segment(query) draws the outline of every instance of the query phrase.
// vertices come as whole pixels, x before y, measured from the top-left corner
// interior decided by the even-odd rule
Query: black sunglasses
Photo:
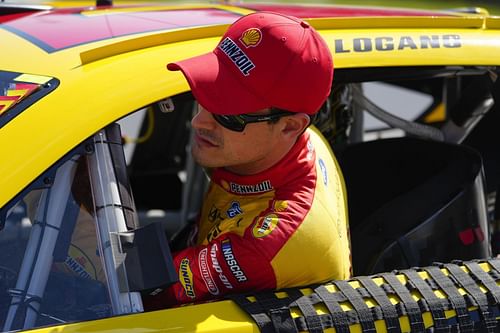
[[[230,130],[238,132],[242,132],[245,128],[246,124],[251,123],[263,122],[268,121],[273,121],[285,116],[290,115],[295,113],[287,111],[277,111],[269,114],[259,115],[252,114],[230,115],[225,115],[211,114],[217,122],[224,127]]]

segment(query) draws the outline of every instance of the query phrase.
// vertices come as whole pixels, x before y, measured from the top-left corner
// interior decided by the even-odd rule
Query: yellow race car
[[[492,259],[499,251],[500,205],[496,199],[500,183],[500,79],[500,19],[481,9],[437,11],[372,7],[243,3],[233,4],[113,4],[105,2],[77,7],[0,4],[0,326],[3,331],[33,330],[37,332],[300,332],[346,332],[473,331],[496,332],[500,331],[500,260]],[[241,16],[256,11],[274,11],[303,18],[316,28],[328,43],[334,59],[335,72],[332,93],[312,122],[333,148],[343,174],[348,202],[354,279],[279,291],[230,296],[226,299],[146,312],[141,297],[178,280],[169,253],[185,226],[196,218],[208,180],[189,154],[191,118],[196,104],[181,73],[167,71],[165,64],[211,51],[229,25]]]

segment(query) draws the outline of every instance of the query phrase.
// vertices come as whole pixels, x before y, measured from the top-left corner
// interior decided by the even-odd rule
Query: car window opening
[[[0,314],[4,330],[38,327],[144,311],[140,294],[169,286],[167,280],[176,278],[170,272],[160,279],[137,283],[148,271],[127,266],[135,265],[126,257],[141,256],[140,239],[162,238],[159,234],[164,232],[172,249],[179,249],[185,238],[186,226],[195,221],[207,184],[206,173],[192,159],[188,149],[191,141],[190,122],[195,106],[192,94],[186,93],[171,97],[167,105],[153,104],[119,121],[122,132],[116,124],[100,131],[66,159],[53,167],[50,179],[45,185],[28,188],[14,203],[3,208],[0,215],[6,215],[4,228],[0,233],[0,244],[6,248],[1,269],[5,279]],[[377,197],[381,206],[415,195],[414,185],[441,181],[451,175],[446,164],[436,167],[444,178],[430,179],[438,173],[427,161],[451,155],[465,168],[472,167],[474,177],[466,179],[467,187],[450,190],[451,201],[437,203],[424,218],[401,232],[398,239],[417,244],[433,225],[444,226],[443,221],[453,216],[466,234],[469,223],[457,217],[466,202],[481,202],[481,193],[491,185],[481,180],[481,163],[466,150],[455,153],[451,146],[465,141],[485,116],[499,106],[494,102],[489,79],[483,70],[472,75],[425,78],[421,80],[404,80],[400,77],[394,80],[370,82],[370,89],[380,93],[389,87],[389,95],[403,89],[418,105],[412,115],[390,118],[394,105],[389,97],[383,103],[365,95],[366,82],[336,82],[329,98],[312,123],[322,132],[338,156],[343,167],[353,208],[351,215],[353,239],[361,239],[374,231],[364,224],[371,216],[358,216],[357,212],[378,212],[374,201],[358,197],[360,193],[371,194],[366,189],[367,180],[359,186],[351,183],[351,178],[362,179],[357,172],[361,166],[370,164],[360,158],[371,154],[355,152],[354,146],[372,153],[386,161],[392,156],[401,156],[401,164],[413,161],[403,179],[408,182],[405,192],[389,193],[393,185],[403,184],[390,172],[370,177],[373,181],[380,178],[384,183],[367,186],[373,189],[384,187],[388,192]],[[366,267],[366,274],[393,269],[384,259],[402,251],[406,257],[397,265],[422,265],[421,256],[411,257],[405,244],[399,243],[374,249],[370,264],[355,259],[355,268]],[[382,127],[369,127],[363,114],[375,112],[389,115]],[[486,207],[470,206],[479,215],[475,217],[484,233],[488,228]],[[479,242],[474,248],[470,247],[460,256],[483,257],[489,251]],[[383,132],[399,129],[394,139],[386,139]],[[423,147],[427,158],[412,159]],[[446,256],[443,251],[434,251],[436,256]],[[357,258],[368,259],[362,250]],[[396,153],[403,146],[408,154]],[[432,113],[435,121],[425,121]],[[463,247],[459,243],[455,251],[462,251]],[[423,126],[413,132],[416,123]],[[373,203],[371,207],[362,206],[367,202]],[[53,259],[43,253],[54,253]],[[85,296],[77,290],[86,290]],[[156,263],[155,259],[145,261]]]

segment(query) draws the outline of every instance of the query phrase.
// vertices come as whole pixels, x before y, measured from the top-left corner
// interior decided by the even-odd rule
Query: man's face
[[[281,131],[279,123],[273,124],[266,122],[253,123],[247,124],[242,132],[238,132],[227,129],[218,123],[214,118],[211,113],[198,104],[198,112],[193,118],[191,123],[194,130],[194,141],[191,149],[194,159],[202,166],[211,168],[218,167],[224,167],[229,170],[238,174],[253,174],[264,170],[270,167],[283,156],[278,156],[281,150],[279,145],[283,145]],[[268,114],[269,110],[263,110],[257,113]]]

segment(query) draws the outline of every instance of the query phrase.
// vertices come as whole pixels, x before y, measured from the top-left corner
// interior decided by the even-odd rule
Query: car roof
[[[197,39],[210,36],[220,36],[227,26],[243,15],[256,11],[274,11],[307,19],[317,28],[325,31],[331,29],[355,30],[364,29],[405,29],[407,34],[412,28],[453,29],[487,30],[500,28],[500,19],[488,16],[486,12],[468,13],[405,9],[340,6],[319,6],[264,4],[240,4],[231,6],[212,4],[188,5],[121,5],[106,7],[95,7],[57,8],[43,7],[7,15],[0,21],[0,35],[9,45],[2,57],[2,67],[9,66],[15,69],[22,66],[22,70],[42,68],[53,73],[74,68],[94,60],[130,50],[131,48],[116,47],[112,50],[114,45],[126,40],[137,40],[135,48],[146,47],[147,43],[141,44],[140,39],[148,35],[163,35],[174,39],[159,40],[159,43]],[[24,61],[36,57],[37,61]],[[2,5],[0,11],[3,7],[10,8],[14,6]],[[101,52],[106,45],[108,52]],[[339,39],[344,34],[337,32]],[[218,25],[219,29],[209,29]],[[26,59],[18,58],[24,54]],[[342,62],[336,66],[344,67]],[[419,61],[417,56],[412,61]],[[338,55],[339,61],[343,55]]]
[[[101,128],[133,111],[169,96],[188,91],[189,87],[179,72],[168,72],[165,67],[167,63],[211,51],[229,25],[243,15],[260,10],[275,11],[304,18],[321,33],[331,48],[336,69],[376,67],[425,66],[488,66],[499,65],[500,18],[489,16],[486,11],[470,13],[343,6],[316,6],[256,4],[222,5],[218,4],[166,5],[156,3],[151,5],[120,5],[105,7],[92,6],[69,8],[5,5],[0,6],[0,47],[2,51],[0,70],[51,78],[57,82],[57,87],[30,107],[0,125],[0,174],[9,176],[0,178],[0,207],[10,200],[17,191],[27,185],[63,155]]]

